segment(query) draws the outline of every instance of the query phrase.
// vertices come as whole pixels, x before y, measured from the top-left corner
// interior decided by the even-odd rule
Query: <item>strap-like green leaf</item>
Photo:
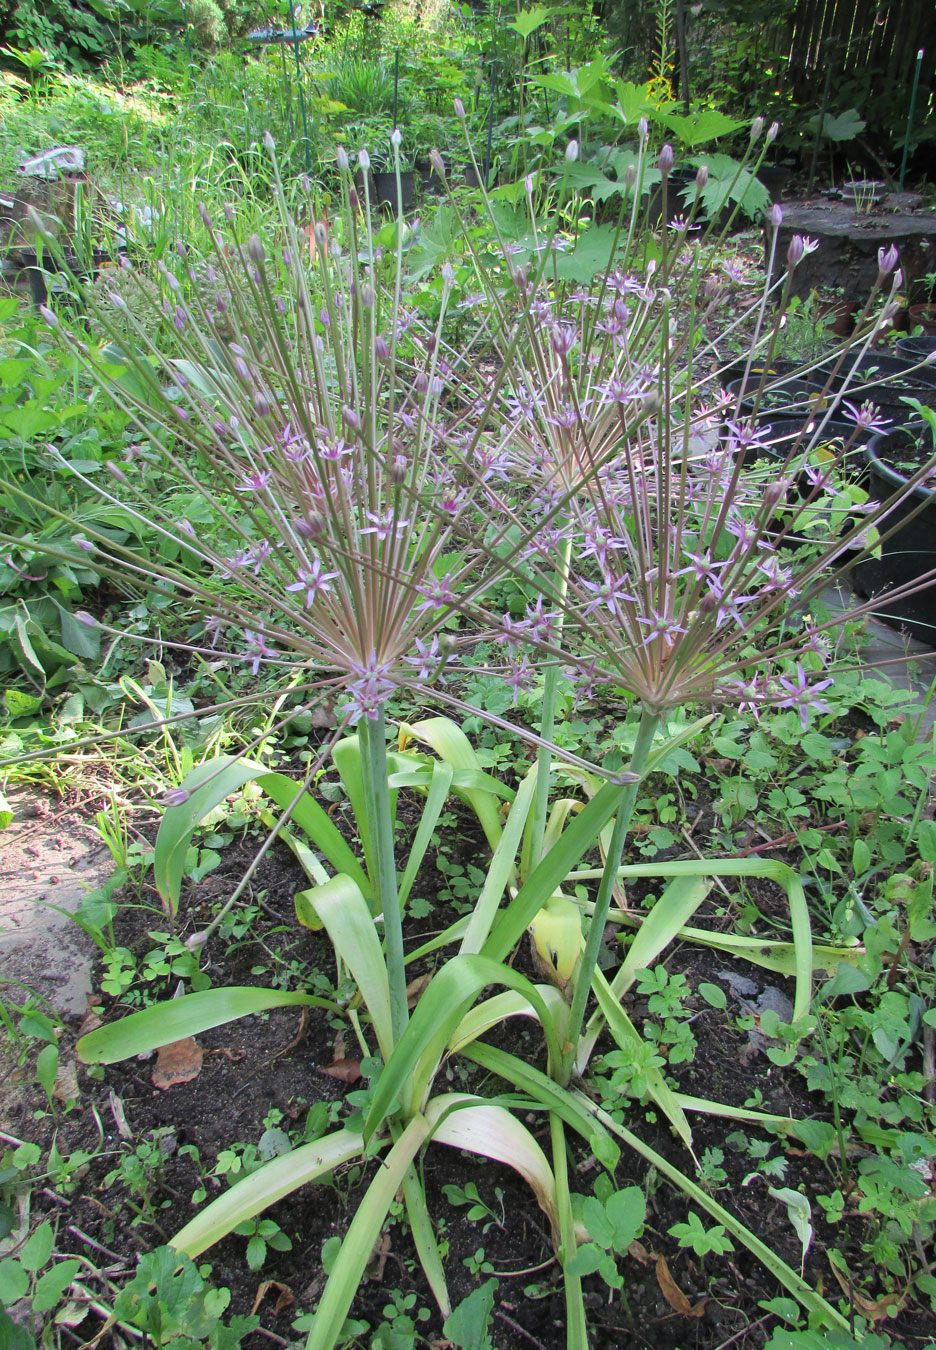
[[[340,1130],[312,1143],[301,1146],[271,1161],[239,1182],[207,1206],[171,1239],[171,1245],[194,1259],[201,1253],[231,1232],[239,1224],[252,1218],[288,1194],[360,1156],[363,1150],[362,1135],[346,1130]]]
[[[467,930],[460,949],[463,954],[480,952],[488,936],[503,895],[509,882],[516,875],[516,861],[526,823],[534,798],[538,767],[535,763],[524,779],[514,801],[491,860],[481,892],[472,912]]]
[[[288,776],[270,772],[262,765],[241,757],[221,756],[196,766],[180,785],[191,794],[185,804],[167,809],[160,825],[154,851],[154,871],[157,888],[173,915],[177,912],[186,855],[195,829],[200,821],[226,798],[252,780],[283,810],[293,802],[299,788]],[[304,793],[291,812],[292,823],[306,833],[336,869],[354,878],[366,896],[371,896],[370,884],[356,857],[323,809],[308,793]]]
[[[353,1218],[336,1258],[314,1317],[305,1350],[332,1350],[339,1338],[348,1312],[390,1207],[416,1154],[430,1135],[430,1127],[424,1116],[418,1115],[410,1122],[380,1166]]]
[[[393,1049],[389,984],[385,959],[370,910],[358,886],[348,876],[338,876],[324,886],[304,893],[323,923],[338,954],[351,972],[372,1020],[382,1056],[387,1061]]]
[[[436,717],[423,720],[415,724],[401,724],[401,737],[412,736],[428,744],[443,761],[451,765],[454,770],[468,770],[483,771],[473,748],[464,733],[450,718]],[[488,792],[465,788],[462,793],[476,814],[492,850],[496,849],[501,831],[497,807]]]
[[[79,1039],[75,1051],[84,1063],[113,1063],[145,1053],[236,1019],[275,1008],[300,1005],[322,1007],[334,1012],[341,1011],[334,1002],[307,994],[260,988],[235,986],[193,993],[155,1005],[98,1028]]]

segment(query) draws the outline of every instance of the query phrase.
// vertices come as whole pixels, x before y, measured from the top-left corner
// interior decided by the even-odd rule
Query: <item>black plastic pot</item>
[[[769,374],[766,383],[774,383],[779,379],[790,375],[798,368],[797,363],[787,360],[772,360],[766,368],[763,362],[754,361],[748,373],[748,382],[757,385],[765,368]],[[719,380],[723,388],[727,389],[730,384],[745,378],[747,363],[745,359],[739,359],[724,368],[719,374]]]
[[[883,593],[880,604],[875,609],[876,616],[908,631],[910,635],[924,642],[936,641],[936,593],[929,589],[889,603],[885,591],[914,582],[936,567],[936,490],[921,485],[914,488],[908,498],[879,526],[882,534],[899,525],[895,533],[884,542],[880,559],[869,557],[858,563],[853,574],[856,591],[870,598]],[[876,436],[867,444],[868,474],[867,488],[873,501],[884,502],[902,486],[933,450],[932,433],[923,422],[895,428]]]
[[[376,200],[383,207],[396,215],[400,209],[398,197],[396,173],[392,171],[375,171],[373,176],[374,180]],[[400,187],[402,198],[402,211],[407,212],[413,210],[415,205],[415,171],[406,169],[400,173]]]
[[[829,386],[829,395],[833,396],[844,389],[843,399],[856,406],[871,401],[880,411],[882,420],[898,426],[907,421],[912,414],[903,397],[914,397],[925,403],[936,402],[936,368],[914,368],[916,363],[911,358],[873,353],[849,362],[847,358]],[[825,387],[827,379],[820,367],[816,374],[814,388],[818,391]],[[845,389],[845,383],[850,371],[854,371]]]
[[[936,352],[936,335],[920,335],[922,336],[900,338],[896,343],[896,353],[903,358],[918,362],[925,359],[931,353]]]
[[[800,417],[804,420],[812,411],[817,391],[814,386],[804,380],[788,379],[779,384],[770,377],[757,397],[761,382],[761,373],[752,371],[747,381],[740,379],[728,384],[725,391],[736,403],[740,396],[739,417],[744,421],[756,413],[759,421],[771,421]]]

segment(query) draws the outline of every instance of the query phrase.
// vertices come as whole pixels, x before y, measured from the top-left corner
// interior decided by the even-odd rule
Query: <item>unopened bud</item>
[[[565,157],[567,162],[572,163],[576,162],[578,158],[579,147],[577,139],[571,139],[566,148]]]
[[[342,146],[336,147],[336,162],[338,169],[342,172],[346,172],[349,168],[349,158],[346,149]]]
[[[891,244],[888,248],[879,248],[878,253],[879,272],[883,277],[894,271],[899,259],[898,251],[895,245]]]
[[[377,360],[383,362],[389,359],[390,352],[389,347],[385,339],[381,336],[377,336],[374,341],[374,352]]]
[[[636,166],[632,163],[625,168],[624,181],[625,185],[628,189],[632,187],[636,180]]]
[[[73,612],[74,619],[83,625],[90,628],[98,628],[98,622],[89,612],[82,610],[78,610]]]
[[[253,401],[254,410],[257,416],[262,419],[268,418],[272,412],[272,408],[269,399],[261,390],[254,394]]]
[[[769,215],[771,224],[774,228],[778,230],[783,220],[783,211],[780,203],[774,203],[771,207]]]
[[[765,485],[763,500],[766,509],[772,511],[779,503],[781,499],[785,496],[787,485],[784,480],[779,480]]]
[[[757,116],[752,123],[750,133],[750,139],[752,143],[758,140],[764,130],[765,122],[763,117]]]
[[[456,116],[459,120],[464,121],[466,116],[464,104],[460,98],[456,97],[454,100],[454,111]]]
[[[417,373],[414,382],[414,386],[418,394],[424,395],[428,392],[429,384],[429,380],[427,375],[423,370]]]
[[[432,148],[429,153],[430,163],[435,173],[444,180],[446,176],[445,164],[438,149]]]
[[[113,461],[107,461],[107,467],[108,471],[117,481],[125,483],[128,479],[124,471]]]
[[[356,411],[345,405],[342,409],[342,418],[346,426],[353,430],[360,430],[362,424],[360,417]]]
[[[265,149],[271,154],[275,149],[275,141],[270,131],[268,129],[264,134],[263,141]]]
[[[528,197],[532,198],[534,191],[534,178],[532,174],[528,174],[524,180],[524,185],[525,191]]]
[[[672,147],[669,143],[665,143],[661,149],[658,159],[658,166],[660,171],[664,176],[669,174],[673,167],[674,161],[674,152]]]
[[[638,126],[638,134],[640,139],[644,141],[649,138],[649,126],[647,117],[643,116],[639,119]]]
[[[766,144],[771,145],[777,137],[779,130],[779,123],[775,121],[771,123],[766,134]]]
[[[207,933],[203,931],[199,931],[189,936],[185,941],[185,945],[188,951],[192,954],[196,954],[201,951],[207,941]]]
[[[362,148],[358,153],[357,160],[359,168],[366,173],[370,169],[371,165],[370,157],[366,148]]]
[[[181,806],[188,802],[191,795],[190,791],[180,787],[176,787],[168,790],[163,794],[162,800],[164,805],[169,808]],[[204,942],[204,938],[202,935],[202,946]]]
[[[706,185],[708,181],[710,173],[708,165],[702,164],[697,171],[695,182],[697,191],[701,191]]]
[[[256,234],[251,234],[248,244],[248,255],[253,262],[258,263],[262,263],[265,259],[265,251],[262,243]]]
[[[59,327],[59,320],[52,310],[47,305],[40,305],[40,314],[44,322],[51,328],[55,328]]]
[[[792,236],[787,252],[787,262],[790,267],[795,267],[800,261],[804,255],[805,249],[804,239],[801,235],[796,234]]]
[[[361,287],[361,304],[365,309],[369,309],[373,308],[375,301],[375,295],[373,286],[369,283],[364,283]]]
[[[402,134],[397,126],[395,127],[391,134],[390,141],[392,146],[395,150],[399,149],[402,143]]]

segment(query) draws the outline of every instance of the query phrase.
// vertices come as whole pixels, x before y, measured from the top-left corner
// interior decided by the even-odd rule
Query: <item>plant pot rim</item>
[[[897,470],[880,451],[886,441],[896,434],[904,432],[912,436],[929,430],[928,424],[922,421],[893,427],[872,437],[863,448],[869,464],[896,487],[904,486],[909,480],[908,476]],[[912,491],[912,495],[918,500],[929,502],[936,500],[936,487],[929,488],[919,483]],[[934,446],[934,456],[936,456],[936,446]]]

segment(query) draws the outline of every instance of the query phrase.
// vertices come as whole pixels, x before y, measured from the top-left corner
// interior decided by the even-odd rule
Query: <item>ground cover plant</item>
[[[878,546],[898,497],[870,510],[848,456],[871,413],[854,409],[855,437],[830,452],[817,418],[778,451],[719,389],[718,369],[739,346],[764,398],[802,240],[792,243],[780,281],[721,322],[731,285],[696,220],[738,210],[770,132],[757,122],[713,201],[708,164],[677,194],[672,150],[646,114],[613,181],[614,215],[599,224],[575,139],[499,198],[449,195],[434,238],[422,239],[400,218],[380,224],[370,206],[369,155],[335,151],[340,210],[300,182],[286,190],[268,137],[264,173],[275,204],[189,202],[185,238],[172,232],[92,292],[72,281],[88,322],[55,303],[39,334],[90,406],[108,395],[111,437],[82,457],[55,420],[36,463],[66,489],[47,501],[36,468],[4,474],[3,494],[26,528],[49,521],[43,540],[4,525],[13,588],[36,585],[35,557],[71,606],[92,576],[106,588],[61,618],[61,657],[13,603],[9,645],[32,682],[31,714],[50,693],[49,672],[127,642],[120,596],[133,599],[136,635],[159,657],[129,689],[147,712],[91,741],[101,745],[157,729],[165,811],[155,837],[131,849],[118,819],[101,823],[126,874],[152,863],[163,914],[142,960],[115,940],[113,894],[95,898],[80,916],[105,953],[104,991],[130,1013],[83,1032],[76,1054],[92,1071],[289,1007],[343,1037],[328,1067],[354,1091],[311,1103],[301,1130],[264,1109],[262,1136],[223,1141],[210,1167],[162,1123],[124,1149],[100,1181],[159,1242],[124,1289],[105,1281],[104,1314],[157,1340],[236,1341],[254,1332],[253,1311],[223,1327],[224,1297],[191,1262],[227,1239],[257,1272],[288,1256],[303,1227],[300,1186],[316,1180],[347,1196],[307,1318],[293,1330],[311,1346],[419,1344],[423,1325],[463,1346],[534,1335],[496,1295],[491,1252],[506,1218],[493,1188],[434,1156],[470,1153],[513,1169],[533,1196],[555,1282],[544,1344],[615,1344],[608,1308],[637,1336],[627,1288],[645,1262],[673,1310],[700,1319],[731,1290],[713,1264],[750,1259],[763,1296],[750,1336],[780,1344],[851,1344],[889,1313],[932,1311],[927,962],[932,940],[931,753],[861,675],[824,591],[858,549]],[[817,1120],[805,1094],[775,1105],[761,1088],[724,1101],[695,1069],[697,1021],[727,1029],[737,1003],[739,1034],[829,1103]],[[213,964],[256,931],[255,885],[282,842],[296,859],[294,916],[279,910],[271,968],[217,981]],[[76,1265],[39,1228],[3,1271],[5,1296],[45,1315],[75,1281]],[[425,1283],[389,1298],[378,1325],[348,1319],[388,1226],[405,1231]],[[24,1062],[32,1064],[52,1119],[76,1097],[60,1082],[57,1028],[28,1007],[8,1021]],[[40,1165],[69,1196],[100,1143],[65,1156],[14,1136],[3,1183],[15,1198]],[[237,828],[266,825],[257,856],[192,932],[180,926]],[[184,1148],[201,1207],[180,1229],[166,1209],[168,1159]],[[855,341],[870,346],[897,285],[895,253],[886,250]],[[466,1203],[479,1234],[462,1259],[475,1293],[450,1259],[452,1212]],[[732,1181],[770,1207],[770,1230],[719,1197],[733,1155]],[[14,424],[35,394],[43,372],[6,370]],[[306,930],[317,960],[288,960],[276,951],[284,927]],[[786,1175],[809,1157],[829,1175],[805,1197]],[[883,733],[836,735],[837,710],[855,710]],[[80,696],[107,715],[109,690],[88,677]],[[689,829],[693,793],[709,816],[704,843]],[[662,1245],[691,1278],[695,1304],[674,1281]],[[660,1231],[659,1178],[680,1198]],[[750,987],[749,968],[789,982],[788,991]],[[821,1223],[828,1266],[806,1268]],[[424,874],[433,863],[448,885],[435,903]],[[462,832],[473,842],[470,865],[452,862]]]

